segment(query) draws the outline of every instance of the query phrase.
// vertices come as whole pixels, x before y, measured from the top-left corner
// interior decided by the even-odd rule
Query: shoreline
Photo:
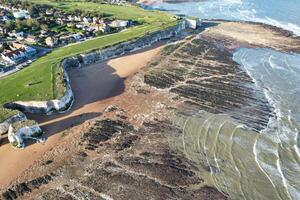
[[[77,77],[78,79],[76,83],[77,88],[81,87],[81,91],[85,91],[80,95],[88,95],[87,99],[78,105],[74,105],[74,108],[90,110],[92,108],[100,111],[95,116],[92,112],[90,116],[82,116],[78,113],[71,110],[71,116],[75,116],[78,120],[82,118],[85,122],[89,117],[94,118],[102,115],[106,105],[111,105],[112,102],[117,102],[127,108],[134,107],[136,110],[136,103],[122,95],[127,92],[128,87],[124,81],[124,77],[129,76],[133,73],[137,72],[141,66],[139,62],[136,61],[137,56],[134,52],[128,63],[130,66],[134,65],[137,66],[124,71],[119,64],[124,62],[123,58],[127,56],[116,58],[106,62],[105,65],[112,65],[109,67],[105,66],[105,76],[101,79],[102,83],[107,83],[101,85],[111,85],[109,81],[112,80],[116,87],[108,88],[104,88],[103,94],[100,90],[98,98],[102,99],[102,103],[98,104],[94,102],[95,100],[93,96],[88,96],[89,92],[98,92],[95,90],[86,89],[85,83],[83,81],[87,74],[80,74],[77,70],[92,70],[89,72],[95,72],[91,67],[103,64],[104,63],[99,63],[91,65],[90,66],[78,69],[70,69],[74,76],[70,76],[71,78]],[[284,51],[284,50],[288,51],[290,48],[284,44],[279,44],[271,42],[273,37],[268,38],[268,34],[264,35],[265,39],[261,40],[257,40],[257,38],[250,34],[242,36],[241,38],[239,34],[242,28],[257,31],[257,34],[264,33],[266,27],[261,27],[261,25],[251,25],[238,22],[235,23],[229,22],[224,24],[218,24],[218,27],[212,27],[213,31],[208,29],[201,33],[202,39],[207,40],[211,43],[222,44],[223,48],[231,50],[239,47],[231,44],[234,43],[241,45],[248,45],[251,47],[267,47]],[[43,124],[45,126],[50,125],[50,127],[54,125],[63,129],[66,128],[58,124],[54,124],[58,121],[66,119],[64,118],[58,118]],[[96,73],[90,73],[93,75],[90,84],[94,81],[100,81],[100,79]],[[283,33],[278,34],[285,40],[291,41],[291,38]],[[267,31],[272,37],[276,30],[268,29]],[[74,118],[70,118],[69,122],[63,121],[67,124],[72,125]],[[185,91],[183,90],[177,90],[178,93],[184,95]],[[83,129],[86,124],[82,125],[78,125]],[[83,130],[77,129],[78,134]],[[154,56],[155,51],[149,53]],[[299,50],[298,48],[294,48],[295,52]],[[145,120],[148,117],[144,117],[141,121]],[[44,119],[37,119],[42,122]],[[74,91],[75,97],[76,99],[76,91]],[[140,101],[138,105],[143,105]],[[221,78],[217,76],[213,78]],[[240,102],[236,102],[238,106]],[[231,38],[227,35],[233,36]],[[66,117],[68,120],[68,113]],[[251,81],[246,79],[250,83]],[[71,81],[73,85],[74,81]],[[130,110],[126,111],[130,113]],[[71,137],[71,133],[68,137]],[[146,63],[145,59],[143,62]],[[75,124],[75,129],[77,128]],[[295,41],[297,41],[295,37]]]
[[[114,97],[110,97],[109,93],[105,93],[101,100],[84,106],[80,102],[76,101],[77,96],[75,90],[75,101],[74,108],[64,114],[56,114],[49,116],[36,116],[28,115],[28,118],[37,120],[40,124],[43,130],[45,131],[48,138],[44,144],[31,144],[24,149],[17,149],[11,148],[10,144],[5,144],[0,146],[0,168],[2,169],[0,172],[0,188],[4,188],[6,186],[17,177],[22,174],[23,171],[28,168],[44,153],[55,147],[63,139],[59,133],[63,131],[61,125],[66,129],[72,127],[74,122],[64,120],[70,117],[73,121],[75,116],[81,121],[85,121],[100,116],[100,114],[88,116],[84,119],[82,114],[96,111],[100,113],[101,112],[114,101]],[[116,70],[116,74],[120,73],[120,78],[117,78],[115,84],[121,84],[124,78],[130,77],[132,75],[147,63],[161,48],[161,44],[157,44],[134,53],[130,53],[126,55],[103,62],[92,65],[88,67],[77,69],[72,69],[71,73],[75,73],[80,70],[88,70],[88,68],[97,68],[97,66],[105,70],[108,70],[107,65],[113,64],[110,70],[112,69]],[[102,74],[102,78],[100,73],[99,79],[105,79],[105,74]],[[55,124],[61,120],[63,122],[59,125]],[[129,70],[125,70],[124,68],[129,68]],[[64,117],[57,117],[62,115]]]

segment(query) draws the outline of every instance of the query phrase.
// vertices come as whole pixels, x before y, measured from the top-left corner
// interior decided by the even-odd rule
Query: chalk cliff
[[[8,103],[5,106],[6,108],[15,109],[30,113],[39,113],[48,114],[54,111],[62,112],[70,108],[74,100],[74,96],[71,87],[69,78],[67,73],[67,69],[71,67],[81,67],[106,60],[110,58],[116,57],[122,55],[126,53],[135,51],[142,48],[152,45],[152,44],[161,40],[168,39],[176,35],[185,29],[185,22],[181,22],[177,25],[169,28],[165,30],[157,31],[149,34],[141,38],[126,42],[121,43],[117,45],[85,54],[78,55],[73,57],[64,59],[61,64],[61,65],[64,70],[64,77],[66,84],[66,92],[64,96],[60,99],[45,101],[28,101],[30,102],[19,101]]]

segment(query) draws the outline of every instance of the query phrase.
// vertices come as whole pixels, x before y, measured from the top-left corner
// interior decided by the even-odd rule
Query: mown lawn
[[[0,105],[9,102],[20,100],[24,101],[37,100],[49,100],[58,98],[62,95],[64,90],[53,85],[57,77],[53,77],[58,70],[56,68],[64,58],[80,54],[107,47],[122,42],[138,38],[155,31],[163,29],[176,24],[177,22],[173,16],[165,13],[154,11],[146,11],[137,7],[129,7],[106,5],[91,3],[74,2],[62,3],[55,3],[43,0],[44,1],[33,1],[40,3],[48,3],[57,6],[62,9],[69,10],[77,8],[93,10],[106,13],[113,15],[117,18],[136,20],[143,23],[143,25],[130,28],[125,31],[92,39],[84,42],[75,44],[57,49],[46,55],[38,59],[25,69],[7,77],[0,79]],[[0,111],[0,119],[3,117]]]

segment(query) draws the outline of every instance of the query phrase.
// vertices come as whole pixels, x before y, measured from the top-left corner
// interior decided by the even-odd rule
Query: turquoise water
[[[274,108],[275,116],[269,120],[268,126],[260,132],[251,131],[243,125],[236,122],[227,115],[217,115],[200,111],[198,116],[186,117],[180,116],[175,119],[174,124],[181,128],[183,135],[173,138],[172,145],[181,151],[199,167],[202,176],[204,175],[206,181],[227,194],[233,199],[300,199],[300,156],[299,152],[300,142],[300,55],[283,53],[269,49],[255,49],[243,48],[234,53],[233,58],[248,73],[255,82],[255,86],[264,92],[270,104]],[[220,19],[250,21],[266,23],[292,31],[296,35],[300,35],[300,0],[208,0],[203,2],[175,4],[166,4],[156,5],[155,9],[163,9],[173,13],[197,16],[204,19]]]

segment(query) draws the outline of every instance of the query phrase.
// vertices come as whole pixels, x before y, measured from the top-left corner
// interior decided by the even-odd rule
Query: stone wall
[[[147,47],[158,41],[171,38],[175,36],[183,30],[185,29],[185,22],[181,22],[177,25],[169,28],[165,30],[157,31],[149,34],[141,38],[121,43],[114,46],[99,50],[94,51],[86,54],[82,54],[72,57],[64,59],[61,64],[64,70],[64,77],[66,82],[67,88],[65,95],[61,99],[57,100],[43,101],[26,101],[28,102],[18,101],[14,102],[5,104],[5,107],[11,109],[17,109],[25,112],[34,113],[39,113],[48,114],[54,111],[62,112],[68,110],[72,105],[74,98],[69,79],[66,69],[72,67],[79,67],[89,65],[94,63],[103,61],[115,57],[120,56],[126,53],[135,51],[139,49]]]

